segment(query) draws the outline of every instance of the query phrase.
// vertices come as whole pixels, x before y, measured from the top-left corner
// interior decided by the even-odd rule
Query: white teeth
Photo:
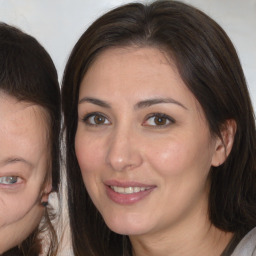
[[[140,192],[142,190],[138,187],[134,187],[133,189],[134,193]]]
[[[110,186],[115,192],[122,194],[129,194],[136,193],[150,189],[150,187],[129,187],[123,188],[125,187]]]
[[[133,193],[133,188],[132,187],[128,187],[124,189],[125,194],[129,194]]]

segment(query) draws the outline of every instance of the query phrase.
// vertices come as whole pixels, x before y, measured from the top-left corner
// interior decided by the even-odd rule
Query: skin
[[[110,229],[117,233],[129,235],[134,251],[134,255],[152,255],[156,256],[173,255],[220,255],[231,238],[233,234],[221,232],[211,224],[208,218],[208,195],[209,187],[208,174],[211,167],[223,163],[232,146],[232,133],[223,133],[226,151],[222,141],[211,134],[201,106],[185,85],[179,75],[173,62],[162,52],[155,48],[136,48],[128,47],[108,49],[101,53],[89,69],[81,83],[79,95],[78,110],[78,125],[75,140],[75,149],[85,185],[92,200]],[[128,195],[113,192],[109,185],[121,187],[147,187],[149,192],[136,193]]]
[[[51,189],[51,182],[45,182],[49,162],[47,137],[46,114],[43,108],[34,104],[20,101],[2,92],[0,92],[0,153],[0,249],[0,254],[19,244],[32,232],[39,223],[43,215],[44,209],[40,202],[47,201],[48,195]],[[14,183],[8,182],[5,177],[18,177]]]

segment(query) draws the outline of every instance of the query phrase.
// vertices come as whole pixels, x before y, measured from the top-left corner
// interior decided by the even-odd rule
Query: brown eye
[[[164,117],[160,117],[156,116],[158,117],[154,117],[154,123],[157,125],[166,125],[166,124],[168,120]]]
[[[93,113],[88,115],[82,120],[88,125],[92,125],[96,126],[101,125],[109,125],[110,123],[110,122],[106,117],[101,114],[95,113]]]
[[[159,113],[155,113],[157,114],[153,114],[149,117],[143,122],[143,126],[159,127],[165,127],[173,123],[175,123],[174,119],[169,116],[165,114]]]
[[[100,125],[105,123],[106,118],[102,116],[95,115],[93,118],[94,124]]]

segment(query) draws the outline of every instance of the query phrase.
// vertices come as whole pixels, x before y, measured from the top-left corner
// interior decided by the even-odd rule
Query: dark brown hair
[[[75,255],[101,255],[118,256],[124,254],[131,255],[131,246],[128,239],[124,236],[116,234],[108,229],[99,213],[93,204],[85,188],[75,153],[74,140],[77,127],[77,109],[80,84],[88,69],[97,56],[104,50],[111,47],[124,47],[128,46],[143,47],[155,47],[166,52],[175,63],[184,82],[196,98],[204,111],[210,130],[213,135],[221,137],[221,131],[227,120],[233,119],[237,125],[237,129],[232,150],[225,163],[218,167],[211,169],[209,176],[211,184],[209,196],[209,214],[210,220],[214,225],[222,230],[237,233],[246,233],[256,225],[256,139],[254,114],[245,79],[236,51],[228,36],[218,24],[205,14],[197,9],[186,4],[174,1],[156,1],[148,5],[134,3],[122,6],[107,13],[94,22],[83,34],[74,47],[67,63],[63,78],[62,97],[66,138],[66,146],[68,186],[68,201],[74,251]],[[122,249],[127,244],[126,249]]]
[[[0,91],[1,91],[20,100],[33,103],[43,107],[47,113],[50,153],[50,159],[49,170],[47,170],[47,174],[52,180],[53,191],[58,191],[60,179],[60,166],[59,159],[60,145],[59,140],[61,116],[60,103],[60,91],[56,69],[49,55],[36,39],[16,28],[0,22]],[[45,211],[44,224],[36,229],[19,247],[21,249],[15,248],[3,255],[19,255],[32,256],[39,255],[41,248],[39,234],[47,229],[52,237],[48,252],[50,256],[56,249],[56,235],[50,220],[50,216],[46,207]]]

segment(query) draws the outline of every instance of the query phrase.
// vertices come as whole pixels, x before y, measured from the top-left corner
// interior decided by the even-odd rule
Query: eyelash
[[[171,117],[168,115],[161,113],[153,113],[147,116],[145,121],[143,121],[142,125],[145,126],[147,126],[155,128],[163,128],[175,123],[175,120]],[[101,113],[97,112],[93,112],[88,114],[82,119],[85,124],[89,126],[95,126],[110,125],[111,123],[106,116]],[[155,125],[149,124],[146,123],[152,118],[154,118],[154,122],[156,121],[155,119],[157,118],[165,121],[165,123],[163,124],[156,124],[155,122]],[[96,123],[95,120],[96,117],[103,119],[103,123]],[[91,122],[93,121],[89,119],[93,118],[94,123]],[[104,122],[108,121],[107,122],[107,123]]]

